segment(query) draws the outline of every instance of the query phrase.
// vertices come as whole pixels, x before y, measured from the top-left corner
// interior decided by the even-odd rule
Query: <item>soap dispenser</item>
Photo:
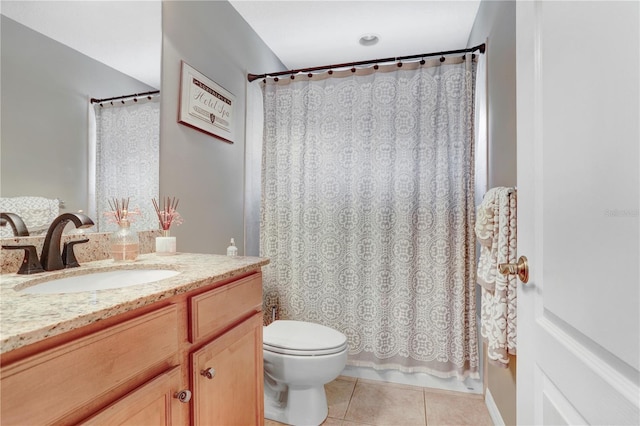
[[[230,244],[227,248],[227,256],[233,256],[231,257],[237,256],[238,250],[235,244],[234,238],[231,238],[230,243]]]

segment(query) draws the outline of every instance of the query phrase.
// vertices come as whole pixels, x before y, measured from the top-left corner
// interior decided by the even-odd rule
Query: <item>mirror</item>
[[[35,196],[61,200],[61,211],[88,211],[89,205],[89,162],[92,156],[88,147],[89,121],[89,99],[106,98],[156,90],[160,89],[161,21],[161,1],[84,2],[68,1],[3,1],[0,6],[1,22],[1,132],[0,197]]]

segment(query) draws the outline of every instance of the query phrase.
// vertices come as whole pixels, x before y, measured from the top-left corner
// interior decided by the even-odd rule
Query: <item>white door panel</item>
[[[542,389],[543,419],[539,424],[550,425],[564,425],[587,424],[586,420],[581,416],[559,390],[545,376],[541,375],[543,382],[541,388]]]
[[[622,372],[617,371],[612,365],[615,361],[594,352],[593,342],[580,342],[571,337],[566,331],[571,329],[563,329],[558,326],[559,321],[546,316],[537,321],[537,343],[541,349],[538,358],[538,364],[545,381],[549,383],[542,390],[547,394],[551,384],[561,392],[563,396],[587,423],[596,425],[613,424],[636,424],[639,417],[637,386]],[[566,407],[567,403],[559,403],[558,407]],[[569,414],[568,408],[560,411]]]
[[[589,2],[550,2],[544,5],[541,18],[542,112],[544,226],[542,230],[544,261],[544,306],[565,321],[638,369],[640,322],[638,315],[639,290],[637,272],[639,252],[638,234],[640,230],[637,218],[612,216],[614,211],[637,211],[639,203],[638,180],[638,159],[640,143],[638,139],[638,29],[637,3]],[[626,289],[623,298],[618,291],[619,287]],[[573,309],[564,309],[569,304]]]
[[[528,285],[521,284],[518,295],[518,424],[640,424],[640,213],[640,4],[636,2],[522,2],[517,4],[518,187],[518,252],[529,257],[531,279]]]

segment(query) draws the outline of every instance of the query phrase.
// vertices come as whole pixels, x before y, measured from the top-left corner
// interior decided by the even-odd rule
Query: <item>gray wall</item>
[[[245,118],[246,72],[259,73],[284,69],[283,65],[227,1],[163,1],[163,38],[160,161],[160,196],[175,196],[180,199],[179,210],[185,222],[171,231],[177,238],[178,251],[223,254],[231,237],[235,237],[240,256],[244,254]],[[236,140],[231,144],[178,123],[180,68],[182,60],[236,96],[235,123]]]
[[[63,199],[68,211],[87,210],[87,168],[88,102],[91,97],[102,98],[147,91],[153,88],[18,23],[2,15],[0,25],[1,37],[1,76],[0,195],[6,197],[25,195]]]
[[[474,46],[487,41],[486,59],[487,64],[488,124],[488,188],[499,186],[517,186],[516,162],[516,44],[515,1],[491,1],[483,0],[480,5],[467,46]],[[510,426],[516,424],[516,357],[511,356],[509,369],[505,369],[488,365],[485,371],[485,382],[505,423]]]

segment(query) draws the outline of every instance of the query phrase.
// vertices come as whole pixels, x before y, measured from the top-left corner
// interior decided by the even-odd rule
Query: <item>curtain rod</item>
[[[140,97],[149,95],[153,95],[161,92],[157,89],[156,91],[152,91],[127,95],[101,99],[91,98],[91,103],[99,103],[104,102],[129,98],[136,97]],[[149,97],[150,100],[150,96]]]
[[[399,61],[407,59],[413,59],[436,56],[440,56],[463,53],[469,53],[478,50],[482,55],[485,51],[485,43],[473,47],[464,49],[437,52],[414,55],[371,60],[353,62],[329,65],[285,71],[257,75],[249,73],[247,76],[249,82],[252,82],[257,79],[268,77],[272,77],[284,75],[292,75],[302,72],[310,72],[338,68],[352,67],[354,66]]]

